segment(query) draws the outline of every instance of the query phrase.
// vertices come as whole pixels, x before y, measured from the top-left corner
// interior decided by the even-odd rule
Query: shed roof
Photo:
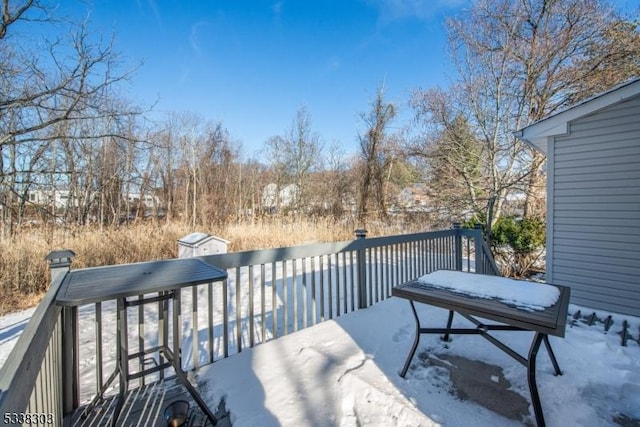
[[[227,244],[231,243],[230,242],[220,237],[211,235],[204,233],[199,232],[195,232],[185,236],[178,240],[179,243],[189,246],[201,245],[209,241],[213,240],[221,242]]]
[[[636,78],[613,88],[606,92],[588,99],[567,109],[540,120],[520,130],[515,133],[516,137],[532,145],[539,150],[546,153],[548,137],[563,135],[568,135],[570,122],[633,97],[640,95],[640,78]]]

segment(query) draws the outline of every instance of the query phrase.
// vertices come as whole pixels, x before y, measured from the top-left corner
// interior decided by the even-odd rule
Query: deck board
[[[164,427],[168,424],[164,417],[164,409],[171,403],[177,400],[187,400],[190,404],[191,412],[193,417],[204,420],[205,416],[186,390],[175,377],[167,379],[129,390],[118,421],[119,426],[127,427],[131,426],[140,427]],[[117,395],[112,395],[107,397],[91,411],[86,418],[80,418],[86,406],[81,407],[71,416],[70,423],[71,427],[99,427],[111,425],[113,412],[117,401]]]

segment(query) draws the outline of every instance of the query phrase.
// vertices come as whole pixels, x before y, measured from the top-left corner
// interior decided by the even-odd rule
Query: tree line
[[[284,133],[266,138],[259,153],[246,153],[222,123],[187,112],[173,112],[159,121],[150,121],[151,108],[135,104],[119,94],[136,69],[122,69],[114,38],[106,43],[92,36],[90,22],[66,22],[46,0],[2,0],[0,30],[0,197],[1,235],[8,236],[33,219],[50,223],[107,225],[146,215],[161,216],[194,224],[221,224],[276,212],[292,215],[333,215],[337,218],[351,217],[364,227],[371,220],[384,220],[392,213],[398,191],[409,184],[424,183],[430,200],[432,220],[449,224],[452,218],[473,216],[486,226],[488,236],[514,194],[522,196],[522,217],[544,217],[544,156],[516,139],[514,131],[640,74],[640,42],[638,10],[622,14],[604,0],[480,0],[446,21],[450,58],[457,72],[447,88],[417,88],[406,104],[388,102],[383,84],[359,115],[358,152],[347,156],[338,143],[327,146],[313,124],[312,112],[301,105]],[[34,39],[26,29],[47,27],[72,28],[49,39]],[[66,203],[43,203],[33,195],[63,193]],[[265,189],[270,183],[278,196],[265,209]],[[398,124],[399,109],[412,111],[412,121]],[[287,187],[293,189],[285,202],[278,194]],[[151,206],[141,199],[151,195]]]

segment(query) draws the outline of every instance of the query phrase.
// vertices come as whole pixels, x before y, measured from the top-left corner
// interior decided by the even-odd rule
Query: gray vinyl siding
[[[640,97],[635,97],[579,119],[570,124],[568,135],[554,138],[549,147],[549,220],[553,223],[549,224],[548,261],[552,265],[548,270],[550,282],[572,287],[572,303],[592,308],[640,316]]]

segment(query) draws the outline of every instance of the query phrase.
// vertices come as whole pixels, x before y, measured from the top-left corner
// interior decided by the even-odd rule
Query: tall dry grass
[[[331,218],[307,219],[277,218],[232,224],[222,228],[201,226],[194,228],[179,222],[158,223],[154,222],[140,222],[112,228],[85,227],[71,228],[31,228],[22,230],[9,239],[0,240],[0,315],[36,305],[49,286],[48,265],[44,258],[52,250],[69,249],[75,252],[72,268],[78,268],[172,258],[177,256],[177,242],[181,237],[196,231],[219,236],[230,241],[229,252],[290,246],[313,243],[349,240],[354,238],[355,222],[348,220],[335,220]],[[387,223],[371,223],[367,227],[369,236],[400,234],[424,229],[421,224]]]
[[[72,249],[76,254],[73,260],[73,268],[77,268],[135,262],[154,259],[171,258],[176,256],[176,241],[186,229],[176,224],[148,224],[144,223],[124,227],[100,229],[93,227],[66,228],[52,229],[35,228],[23,229],[9,239],[0,240],[0,291],[2,295],[0,302],[0,314],[25,308],[37,302],[48,288],[50,275],[45,257],[51,250]]]

